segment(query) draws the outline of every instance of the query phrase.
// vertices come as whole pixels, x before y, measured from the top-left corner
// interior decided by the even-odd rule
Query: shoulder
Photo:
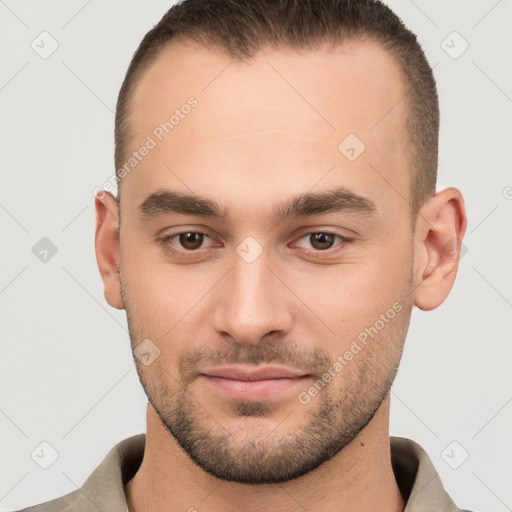
[[[89,476],[81,488],[60,497],[47,502],[25,508],[16,512],[96,512],[100,511],[111,512],[128,512],[124,490],[124,485],[137,471],[142,460],[145,446],[145,434],[138,434],[122,441],[115,445],[108,453],[103,460]]]
[[[92,501],[85,496],[82,491],[79,489],[56,499],[26,508],[16,512],[83,512],[96,509]]]

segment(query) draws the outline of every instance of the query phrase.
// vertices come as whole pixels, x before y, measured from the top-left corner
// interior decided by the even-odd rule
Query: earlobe
[[[416,260],[415,277],[414,304],[422,310],[431,310],[437,308],[449,295],[455,279],[461,254],[462,241],[466,229],[467,221],[462,194],[456,188],[449,188],[439,192],[435,196],[428,200],[419,212],[416,227],[415,252],[417,256]]]
[[[96,222],[95,241],[96,259],[104,287],[104,292],[105,298],[110,305],[117,309],[124,309],[120,288],[119,271],[120,257],[119,236],[118,208],[115,198],[109,193],[101,190],[95,197]]]

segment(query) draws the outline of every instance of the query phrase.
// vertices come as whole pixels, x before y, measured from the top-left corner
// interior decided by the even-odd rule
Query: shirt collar
[[[430,512],[434,510],[441,512],[459,512],[460,510],[448,495],[434,466],[428,455],[420,445],[407,438],[390,436],[391,462],[397,483],[404,497],[407,497],[407,503],[404,512]]]

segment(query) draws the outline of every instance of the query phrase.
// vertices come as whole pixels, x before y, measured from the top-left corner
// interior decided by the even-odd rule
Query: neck
[[[272,509],[285,511],[316,510],[344,512],[350,510],[364,510],[368,512],[403,512],[406,503],[398,488],[391,464],[389,441],[389,396],[384,401],[372,420],[356,438],[336,455],[317,469],[299,478],[280,484],[249,485],[221,480],[205,472],[191,460],[161,423],[152,406],[148,403],[146,443],[143,460],[137,473],[127,484],[125,489],[130,512],[145,512],[151,510],[217,512],[245,511],[250,512]]]

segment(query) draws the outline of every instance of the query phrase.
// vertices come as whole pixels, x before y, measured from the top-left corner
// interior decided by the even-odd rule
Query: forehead
[[[151,140],[151,148],[121,184],[135,200],[158,188],[178,188],[207,195],[209,191],[221,191],[230,186],[243,187],[249,184],[253,191],[280,197],[296,185],[298,194],[323,176],[334,164],[337,172],[326,177],[324,185],[346,185],[361,189],[374,188],[373,194],[382,194],[383,177],[405,196],[409,196],[408,151],[405,134],[406,90],[397,64],[389,54],[373,42],[354,41],[335,50],[262,50],[247,62],[234,61],[220,51],[214,52],[186,40],[169,45],[146,70],[137,84],[130,105],[129,121],[135,134],[129,154]],[[358,152],[365,150],[355,161],[342,154],[344,140]],[[196,106],[185,108],[191,97]]]

